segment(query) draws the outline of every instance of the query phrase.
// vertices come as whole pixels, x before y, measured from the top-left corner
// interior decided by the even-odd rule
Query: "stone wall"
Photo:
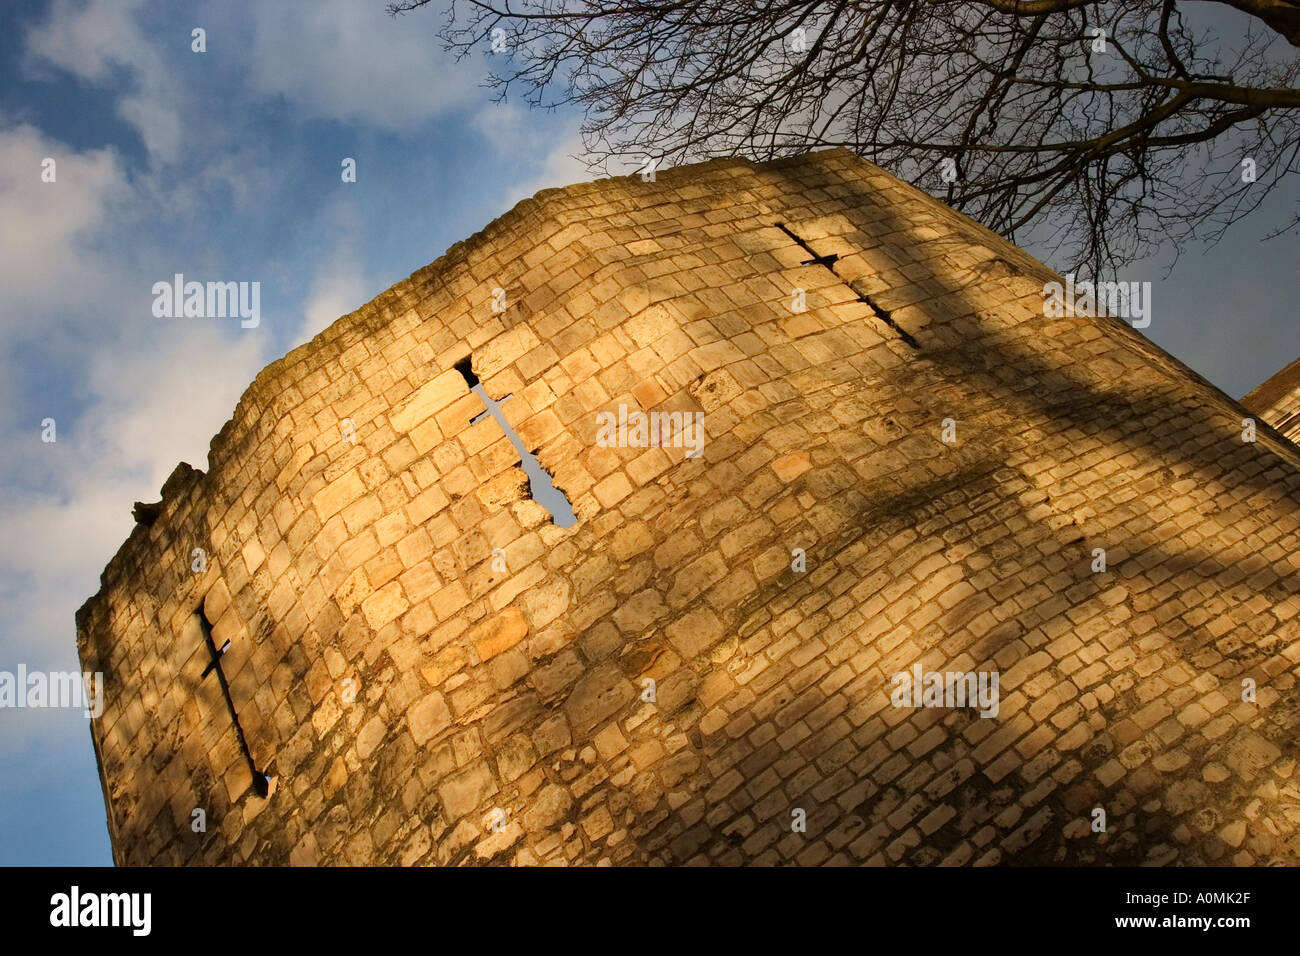
[[[1300,452],[1266,427],[1244,443],[1239,406],[1114,318],[1043,318],[1042,283],[1061,278],[986,230],[845,151],[762,165],[725,161],[544,192],[261,372],[213,444],[207,473],[177,468],[156,522],[136,527],[77,620],[83,666],[106,673],[107,710],[92,726],[119,864],[942,863],[1260,863],[1300,859],[1300,779],[1296,775]],[[706,441],[698,459],[679,448],[601,447],[596,415],[619,408],[703,412]],[[1001,698],[996,718],[963,707],[893,707],[891,674],[922,670],[998,672]],[[454,367],[464,357],[508,418],[574,506],[578,523],[560,529],[533,499],[507,440]],[[272,778],[269,797],[258,796],[205,644],[199,609],[211,628],[251,760]],[[207,551],[206,571],[191,570],[193,548]]]
[[[1241,399],[1241,405],[1293,443],[1300,439],[1300,360],[1296,360],[1258,386]]]

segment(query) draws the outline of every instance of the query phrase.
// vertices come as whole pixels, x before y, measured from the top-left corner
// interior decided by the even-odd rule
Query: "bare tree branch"
[[[1259,207],[1283,179],[1300,171],[1300,0],[1146,0],[1104,5],[1088,0],[596,0],[446,0],[442,39],[459,58],[487,49],[495,33],[509,52],[492,54],[488,83],[502,99],[515,91],[536,106],[572,105],[583,111],[583,147],[593,170],[609,172],[611,163],[686,162],[727,154],[764,160],[830,146],[846,146],[1013,239],[1027,231],[1067,261],[1057,265],[1100,273],[1196,237],[1211,242]],[[1243,36],[1222,37],[1195,21],[1213,2],[1245,13]],[[394,14],[416,10],[431,0],[400,0],[389,7]]]

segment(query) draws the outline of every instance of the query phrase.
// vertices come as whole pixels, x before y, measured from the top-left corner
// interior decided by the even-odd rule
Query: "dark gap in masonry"
[[[467,355],[466,357],[456,362],[453,367],[460,373],[465,380],[468,387],[472,389],[479,384],[479,380],[472,369],[472,357]]]
[[[577,518],[566,495],[554,485],[551,475],[542,467],[534,452],[529,452],[499,407],[513,395],[509,393],[496,401],[489,396],[472,369],[472,357],[468,356],[454,364],[454,368],[461,374],[470,388],[482,401],[486,410],[472,417],[470,421],[471,427],[490,417],[495,420],[520,456],[520,466],[528,477],[529,483],[528,496],[546,508],[551,515],[552,522],[560,527],[568,527],[576,523]]]
[[[257,770],[235,708],[227,679],[221,664],[221,657],[228,651],[231,642],[227,640],[220,649],[216,648],[212,632],[212,626],[206,616],[202,602],[196,611],[205,644],[210,656],[210,660],[200,679],[215,671],[232,721],[242,755],[246,761],[251,774],[254,793],[260,798],[267,798],[270,787],[270,779],[267,774]]]
[[[893,330],[906,344],[915,349],[920,349],[917,341],[893,319],[891,313],[879,306],[866,294],[860,291],[851,283],[839,276],[834,269],[834,264],[839,258],[838,254],[818,255],[805,240],[798,236],[783,223],[775,223],[777,227],[813,257],[801,263],[802,266],[821,265],[828,269],[857,295],[857,299],[868,306],[876,317]]]

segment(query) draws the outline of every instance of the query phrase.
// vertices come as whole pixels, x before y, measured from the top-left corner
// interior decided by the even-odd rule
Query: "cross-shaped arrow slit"
[[[813,257],[800,263],[801,266],[820,265],[828,269],[857,295],[859,301],[867,305],[878,319],[891,328],[906,344],[915,349],[920,348],[916,340],[893,319],[891,313],[874,302],[871,297],[835,272],[834,265],[838,260],[838,254],[818,255],[811,247],[807,241],[797,235],[783,223],[775,223],[776,227]]]
[[[254,793],[261,798],[267,798],[270,788],[270,778],[268,774],[257,769],[237,714],[228,682],[221,664],[221,658],[230,649],[231,641],[227,639],[219,650],[215,645],[211,624],[207,618],[202,604],[196,612],[206,648],[209,654],[210,659],[202,674],[200,679],[204,679],[215,670],[230,715],[240,749],[250,771]]]
[[[550,512],[553,523],[560,527],[568,527],[576,523],[577,519],[570,503],[564,493],[554,485],[551,475],[543,469],[534,453],[528,450],[499,407],[513,395],[507,394],[497,401],[488,395],[473,371],[471,357],[467,356],[454,364],[454,368],[461,374],[467,385],[484,403],[485,411],[474,416],[470,422],[471,426],[476,425],[490,417],[496,421],[521,457],[520,465],[528,477],[530,496]]]

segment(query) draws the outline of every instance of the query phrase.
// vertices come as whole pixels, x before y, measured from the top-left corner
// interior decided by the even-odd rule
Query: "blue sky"
[[[0,460],[0,670],[77,670],[73,615],[98,586],[98,573],[132,529],[131,502],[152,500],[178,460],[205,469],[208,444],[260,368],[411,273],[536,190],[586,179],[573,116],[492,103],[482,87],[485,58],[454,62],[440,50],[433,10],[393,21],[381,0],[177,4],[57,0],[0,7],[0,440],[7,452]],[[1260,246],[1256,238],[1294,206],[1296,190],[1209,253],[1189,249],[1168,278],[1159,263],[1137,263],[1126,277],[1154,282],[1151,338],[1236,397],[1300,354],[1294,238]],[[78,710],[0,710],[0,864],[108,864],[110,860],[102,800],[85,719]],[[192,279],[261,282],[261,325],[243,330],[235,319],[165,320],[152,316],[152,285],[179,272]],[[340,162],[355,157],[357,183],[341,182]],[[40,422],[54,417],[58,441],[41,443]],[[191,29],[206,29],[206,53],[191,52]],[[55,159],[57,181],[41,182],[41,162]]]

